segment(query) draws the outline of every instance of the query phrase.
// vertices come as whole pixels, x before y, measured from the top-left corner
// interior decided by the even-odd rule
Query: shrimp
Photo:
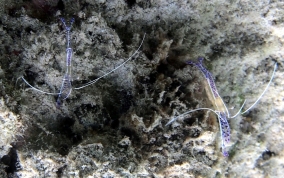
[[[189,61],[185,63],[190,64],[191,64],[198,68],[202,73],[205,78],[204,83],[206,93],[210,101],[213,103],[214,109],[206,108],[200,108],[188,111],[178,116],[171,119],[166,125],[167,126],[174,122],[178,118],[190,113],[201,110],[208,110],[215,113],[217,116],[219,123],[221,138],[221,144],[222,152],[225,157],[229,156],[228,152],[226,149],[226,147],[230,140],[230,127],[228,122],[228,118],[233,118],[239,115],[240,113],[243,114],[247,112],[255,106],[259,101],[265,93],[269,87],[274,77],[277,67],[277,63],[275,63],[274,69],[271,77],[269,82],[266,87],[262,93],[254,103],[247,109],[243,112],[241,112],[241,111],[244,106],[246,101],[244,101],[241,107],[237,113],[233,116],[231,117],[229,112],[224,102],[220,96],[219,94],[212,75],[202,64],[202,62],[204,58],[200,57],[199,57],[197,62]]]
[[[59,93],[52,93],[43,91],[31,85],[24,77],[20,77],[26,84],[34,90],[41,93],[51,95],[58,95],[58,100],[57,98],[56,104],[57,108],[59,108],[64,100],[66,100],[70,95],[73,88],[72,85],[72,77],[71,73],[72,65],[72,55],[73,51],[71,47],[71,42],[70,33],[72,25],[75,21],[73,17],[70,21],[69,27],[66,23],[64,18],[60,18],[61,21],[65,28],[66,34],[67,43],[66,54],[66,70]],[[132,59],[132,57],[136,55],[142,46],[143,43],[146,35],[146,32],[143,37],[142,41],[137,50],[126,60],[121,64],[105,74],[100,77],[85,84],[83,86],[74,88],[76,90],[82,89],[95,83],[104,77],[114,72],[121,67],[126,63]]]

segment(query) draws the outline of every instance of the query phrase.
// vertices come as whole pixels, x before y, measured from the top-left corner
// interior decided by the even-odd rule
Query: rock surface
[[[284,83],[283,78],[284,46],[284,1],[238,1],[214,0],[210,1],[158,0],[107,0],[51,0],[35,0],[29,1],[1,0],[0,4],[0,127],[1,131],[0,142],[0,177],[169,177],[281,177],[284,173]],[[200,111],[185,115],[169,126],[165,126],[169,119],[193,109],[212,106],[205,93],[203,83],[203,75],[194,67],[184,63],[188,60],[196,60],[199,55],[205,57],[205,66],[213,74],[217,87],[231,114],[236,113],[246,98],[246,109],[254,102],[266,87],[276,62],[278,67],[275,77],[269,89],[258,104],[246,114],[229,120],[231,128],[231,141],[229,147],[229,158],[223,157],[221,150],[220,132],[216,116],[212,113]],[[71,30],[71,43],[73,50],[72,67],[73,87],[80,87],[89,81],[93,80],[118,66],[136,51],[146,33],[145,39],[139,53],[122,67],[96,83],[80,90],[73,90],[70,96],[59,109],[55,107],[56,95],[45,95],[30,88],[20,79],[21,75],[34,86],[46,92],[57,93],[60,88],[66,65],[66,38],[64,28],[58,17],[64,17],[68,22],[71,17],[76,18]]]

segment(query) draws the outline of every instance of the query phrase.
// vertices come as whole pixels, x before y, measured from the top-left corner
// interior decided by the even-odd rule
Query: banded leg
[[[229,143],[230,139],[230,127],[227,120],[226,115],[225,113],[219,113],[218,117],[220,129],[222,144],[222,152],[225,157],[227,157],[229,155],[227,151],[226,150],[226,144]]]

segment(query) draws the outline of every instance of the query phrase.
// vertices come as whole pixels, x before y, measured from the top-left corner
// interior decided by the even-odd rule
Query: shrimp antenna
[[[226,150],[226,142],[227,144],[230,140],[230,128],[226,118],[224,118],[223,114],[216,111],[212,109],[208,108],[200,108],[192,110],[191,110],[184,113],[178,116],[171,119],[165,126],[167,126],[171,124],[172,122],[176,121],[176,119],[187,114],[197,111],[202,110],[208,110],[215,113],[218,117],[219,124],[221,137],[221,142],[222,152],[225,157],[228,157],[229,155],[227,151]]]
[[[25,80],[23,76],[19,78],[23,78],[21,79],[30,87],[34,90],[44,94],[53,95],[58,95],[61,93],[52,93],[46,92],[34,87]]]
[[[266,87],[262,93],[254,103],[247,109],[243,112],[240,114],[243,114],[247,112],[256,105],[263,96],[268,89],[274,77],[277,67],[277,63],[275,63],[274,69],[271,77],[269,82]]]
[[[229,118],[234,118],[238,116],[241,112],[241,111],[243,108],[246,102],[246,100],[244,100],[244,101],[238,112],[233,116]]]
[[[191,110],[184,113],[180,115],[173,118],[169,121],[168,122],[165,126],[168,126],[169,125],[178,119],[178,118],[190,113],[201,110],[208,110],[213,112],[219,117],[221,117],[220,114],[218,114],[215,110],[208,108],[200,108],[192,110]]]
[[[115,71],[121,67],[126,63],[136,54],[137,54],[143,43],[146,35],[146,32],[144,35],[141,43],[137,50],[125,61],[121,64],[112,70],[108,72],[100,77],[96,79],[91,81],[80,87],[75,88],[73,89],[78,90],[86,87],[91,85],[95,83],[102,78],[105,77]]]

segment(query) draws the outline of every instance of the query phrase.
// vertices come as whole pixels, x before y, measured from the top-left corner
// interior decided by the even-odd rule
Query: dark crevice
[[[266,150],[266,151],[262,153],[262,156],[263,160],[267,160],[271,158],[273,156],[275,156],[275,153],[269,150]]]
[[[136,4],[136,0],[125,0],[129,8],[133,8],[131,7]]]
[[[18,156],[17,151],[15,148],[11,148],[8,154],[3,156],[1,159],[1,162],[7,166],[5,169],[5,171],[10,178],[15,172],[16,172],[22,169],[22,168],[20,164]]]

